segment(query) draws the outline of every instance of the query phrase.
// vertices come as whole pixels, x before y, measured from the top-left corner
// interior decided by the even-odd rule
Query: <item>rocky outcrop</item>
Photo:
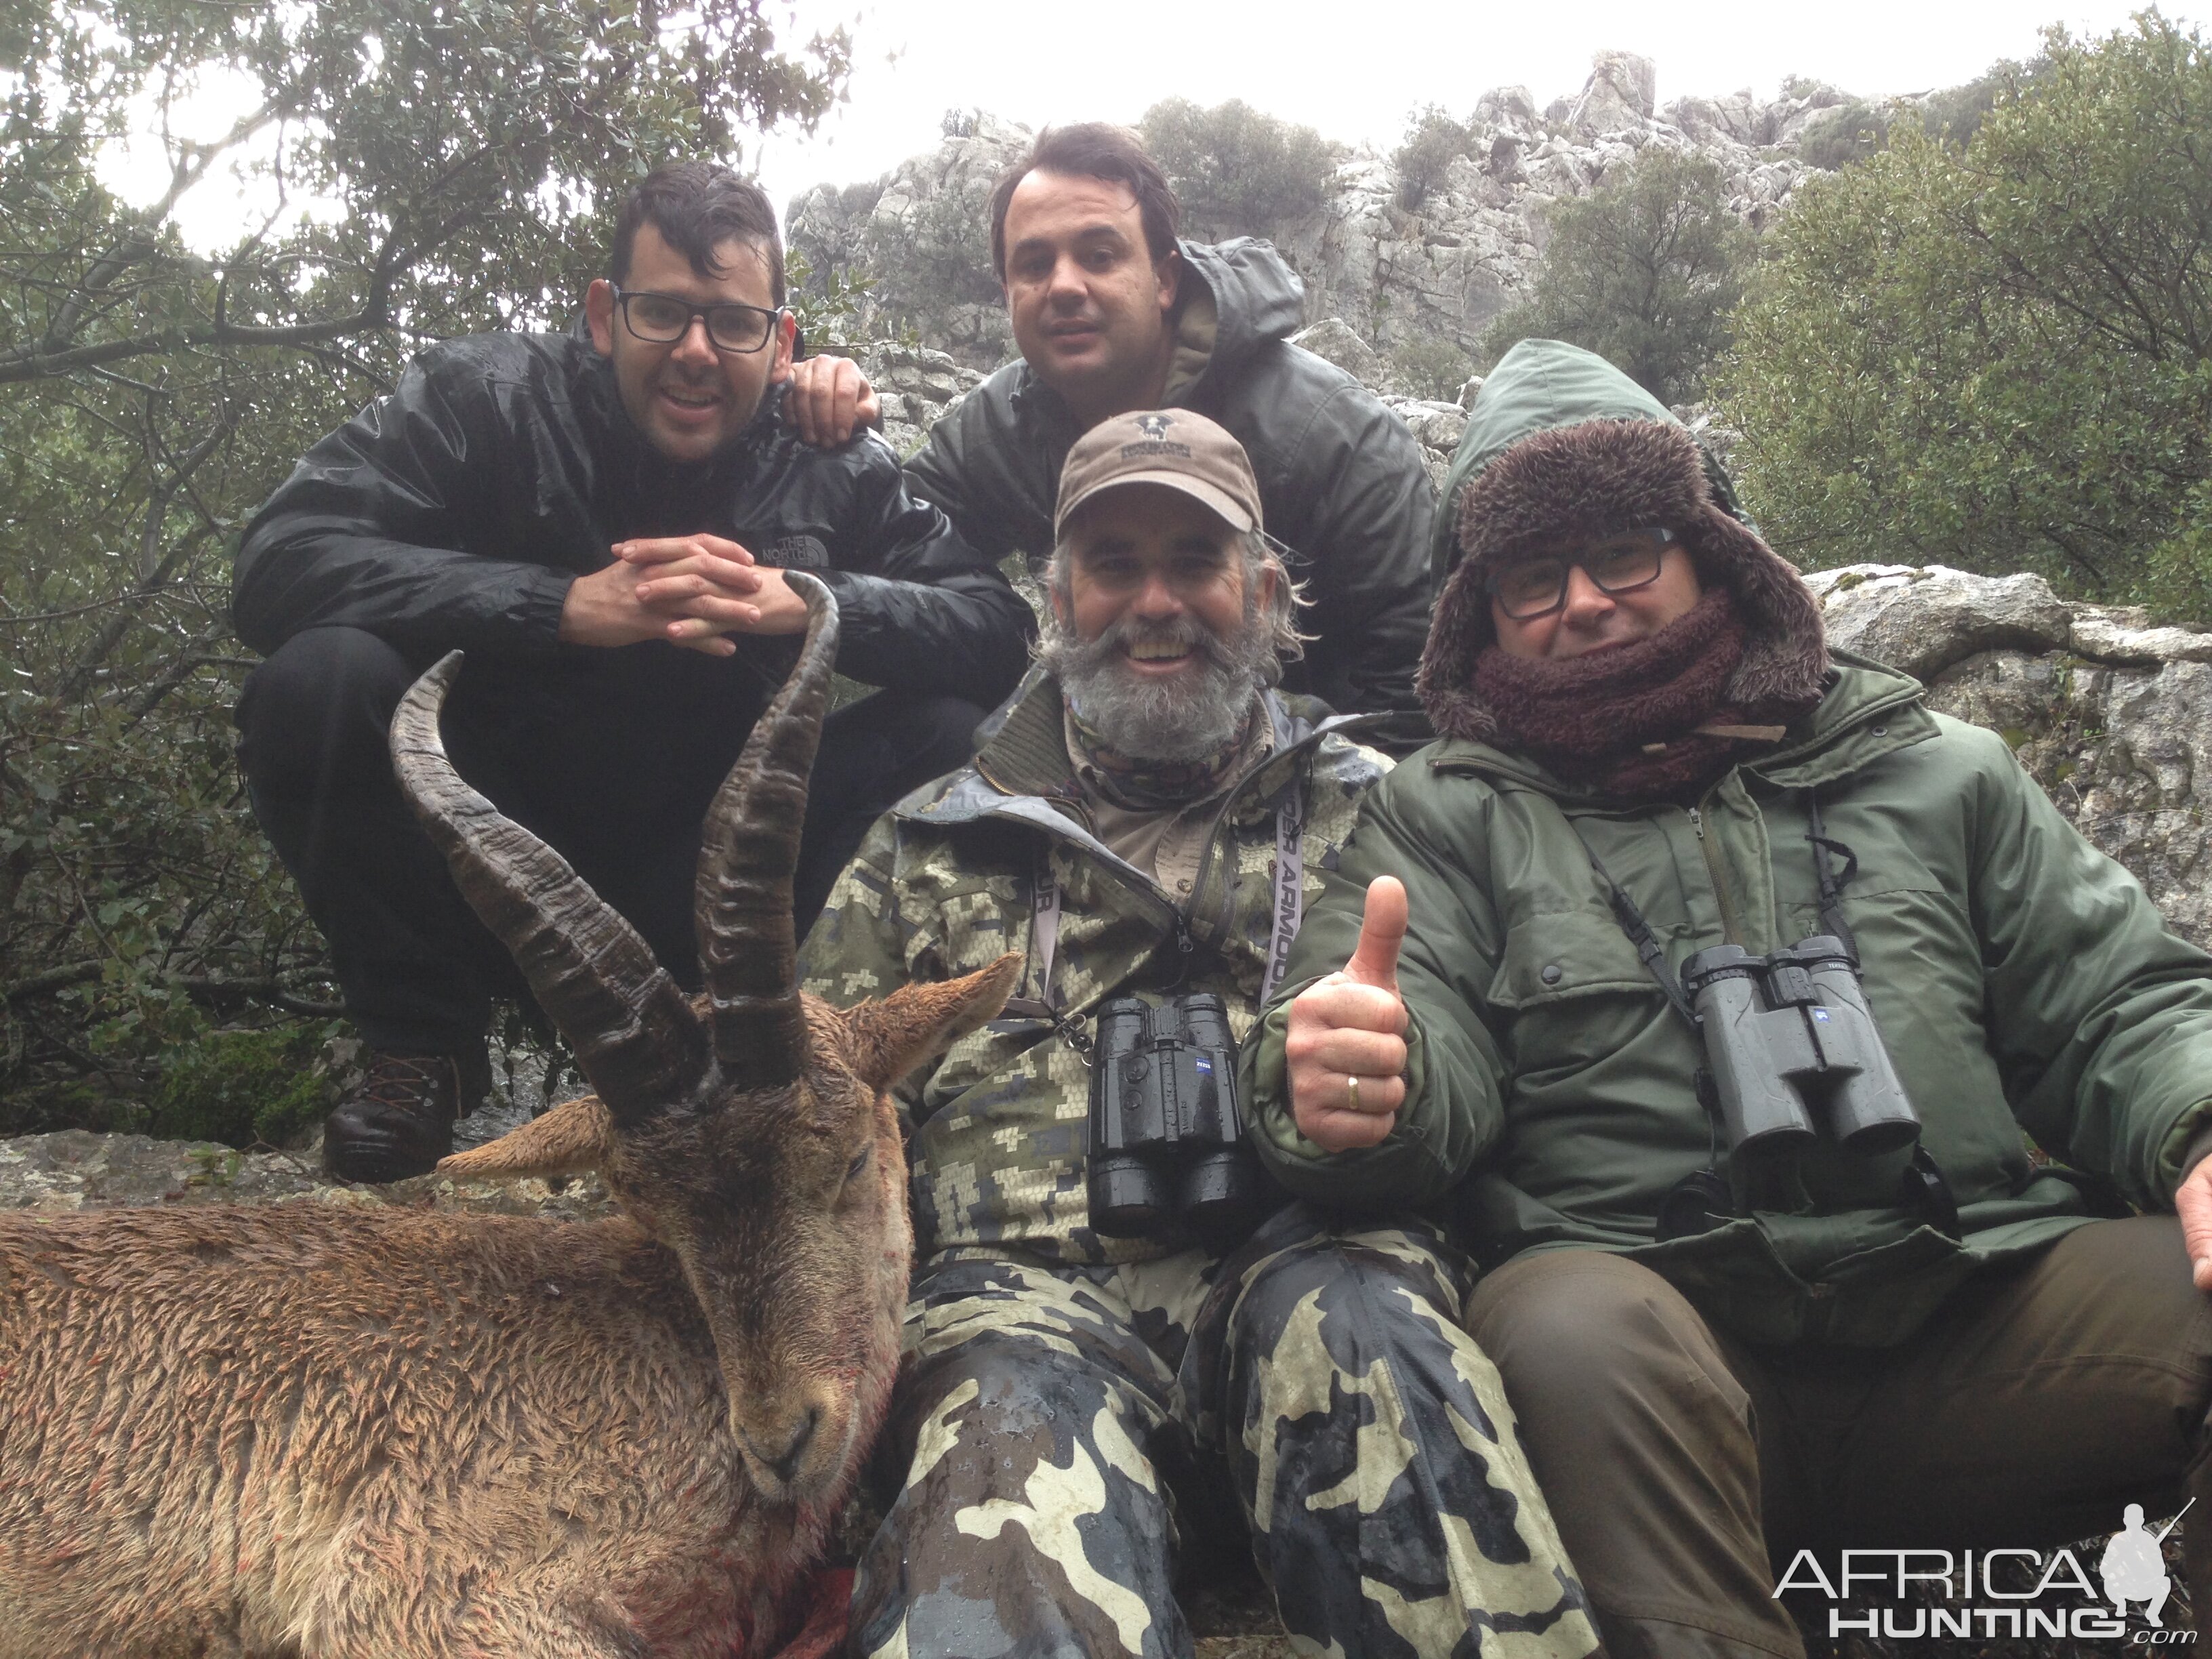
[[[2063,602],[2039,576],[1985,577],[1946,568],[1864,565],[1813,574],[1832,642],[1886,660],[1926,682],[1932,708],[1999,732],[2084,837],[2136,874],[2176,932],[2212,950],[2212,635],[2152,625],[2141,610]]]
[[[319,1169],[319,1151],[242,1152],[218,1144],[155,1140],[146,1136],[73,1130],[0,1140],[0,1209],[59,1212],[129,1205],[193,1205],[300,1201],[350,1207],[405,1206],[489,1214],[536,1214],[574,1220],[613,1212],[604,1183],[594,1176],[508,1182],[457,1182],[434,1174],[380,1188],[331,1182]]]
[[[1584,194],[1652,144],[1697,150],[1721,166],[1735,211],[1756,227],[1771,222],[1808,169],[1796,153],[1805,127],[1847,95],[1820,82],[1789,82],[1778,99],[1759,101],[1747,91],[1654,106],[1655,67],[1650,59],[1612,50],[1597,53],[1581,92],[1540,110],[1525,87],[1486,91],[1461,129],[1464,143],[1440,179],[1413,202],[1389,155],[1370,148],[1349,154],[1335,167],[1323,204],[1297,219],[1237,228],[1273,240],[1307,283],[1307,318],[1340,319],[1357,333],[1407,391],[1434,390],[1453,353],[1470,354],[1485,326],[1531,279],[1544,241],[1543,208],[1561,197]],[[793,199],[786,212],[789,241],[820,284],[836,270],[872,279],[851,330],[855,338],[908,329],[972,368],[988,369],[1013,354],[988,256],[988,196],[998,173],[1023,153],[1033,135],[1026,128],[982,114],[951,122],[941,143],[870,184],[817,186]]]

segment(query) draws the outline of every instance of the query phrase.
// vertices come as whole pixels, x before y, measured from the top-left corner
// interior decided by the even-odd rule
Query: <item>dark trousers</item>
[[[295,635],[250,674],[236,714],[240,757],[254,811],[328,943],[348,1010],[372,1047],[412,1052],[453,1051],[481,1037],[492,998],[527,995],[513,961],[467,908],[395,783],[386,740],[392,709],[427,662],[358,629],[324,627]],[[508,814],[556,848],[599,894],[632,922],[682,984],[698,986],[692,896],[701,826],[708,806],[781,678],[785,653],[767,668],[746,652],[726,659],[653,643],[510,660],[471,658],[449,697],[441,725],[448,751],[462,775]],[[811,781],[796,882],[795,912],[801,936],[872,821],[903,794],[970,758],[973,731],[987,711],[958,699],[882,692],[829,716]]]
[[[1832,1575],[1841,1548],[2048,1548],[2116,1530],[2131,1501],[2157,1517],[2207,1489],[2206,1418],[2212,1401],[2212,1304],[2196,1289],[2174,1218],[2140,1217],[2081,1226],[2027,1265],[1992,1271],[1960,1291],[1905,1344],[1886,1350],[1752,1346],[1717,1330],[1656,1273],[1598,1250],[1559,1250],[1519,1259],[1481,1280],[1468,1302],[1469,1330],[1501,1371],[1533,1469],[1595,1609],[1601,1637],[1613,1658],[1803,1654],[1802,1639],[1772,1590],[1801,1548],[1814,1549]],[[2212,1501],[2192,1511],[2184,1534],[2196,1607],[2212,1606],[2212,1525],[2198,1522]]]

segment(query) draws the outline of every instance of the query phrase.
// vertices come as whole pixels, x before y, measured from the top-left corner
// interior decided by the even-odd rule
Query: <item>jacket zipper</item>
[[[1706,835],[1701,809],[1693,805],[1687,809],[1688,820],[1697,838],[1721,914],[1724,940],[1747,948],[1735,906],[1723,873],[1717,854]]]

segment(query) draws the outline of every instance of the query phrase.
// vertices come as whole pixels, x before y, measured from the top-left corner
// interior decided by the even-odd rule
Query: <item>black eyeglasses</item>
[[[654,343],[673,343],[686,336],[695,318],[704,318],[709,340],[717,350],[731,354],[749,354],[763,349],[773,336],[781,311],[732,302],[699,306],[677,296],[648,291],[624,291],[617,288],[613,291],[626,326],[637,338]]]
[[[1593,540],[1571,554],[1547,555],[1513,562],[1492,574],[1489,587],[1499,608],[1508,618],[1517,621],[1532,620],[1560,608],[1565,604],[1568,572],[1581,567],[1598,588],[1610,597],[1632,591],[1658,579],[1668,544],[1677,538],[1668,529],[1651,527],[1620,532]]]

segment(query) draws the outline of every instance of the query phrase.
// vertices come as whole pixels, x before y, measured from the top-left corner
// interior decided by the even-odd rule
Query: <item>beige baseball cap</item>
[[[1062,470],[1054,520],[1055,538],[1063,534],[1069,519],[1083,504],[1105,489],[1135,483],[1156,483],[1176,489],[1201,502],[1239,532],[1264,527],[1256,479],[1243,447],[1225,428],[1203,416],[1182,409],[1129,413],[1112,417],[1091,428],[1073,446]]]

